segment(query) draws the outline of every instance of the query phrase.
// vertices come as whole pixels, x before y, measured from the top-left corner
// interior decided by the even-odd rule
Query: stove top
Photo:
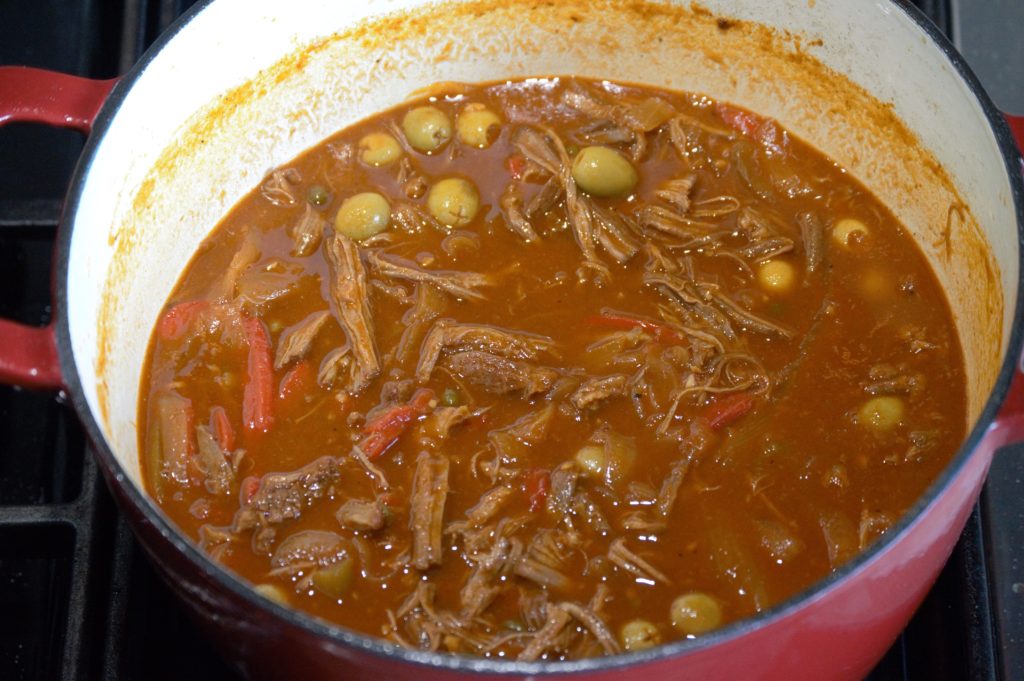
[[[239,678],[199,636],[176,601],[151,570],[105,488],[72,409],[61,395],[0,386],[0,679],[13,681],[175,679],[228,680]],[[951,559],[916,616],[869,678],[873,681],[1005,681],[1024,678],[1024,564],[1024,449],[997,456],[985,491]],[[53,242],[64,192],[83,142],[74,132],[17,125],[0,129],[0,316],[28,323],[46,323],[50,314],[49,283]],[[36,0],[0,2],[0,63],[44,67],[96,78],[110,78],[128,69],[155,38],[195,0]],[[1024,23],[1024,3],[1019,0],[916,0],[916,4],[943,30],[951,33],[1001,107],[1024,114],[1024,89],[1018,76],[1024,63],[1024,44],[1013,32]]]

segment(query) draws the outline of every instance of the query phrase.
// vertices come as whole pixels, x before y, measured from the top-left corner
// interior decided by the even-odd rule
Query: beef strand
[[[353,241],[342,235],[335,233],[327,242],[325,249],[330,272],[330,292],[333,311],[346,334],[355,359],[356,369],[351,391],[360,393],[380,371],[380,362],[374,338],[366,273],[359,254],[359,249]]]
[[[312,255],[320,245],[326,224],[326,220],[322,216],[311,204],[307,204],[306,209],[302,217],[291,230],[293,245],[292,254],[299,257],[304,257]]]
[[[628,378],[620,373],[607,376],[587,378],[569,397],[570,402],[578,411],[597,407],[603,402],[613,397],[622,397],[626,395]]]
[[[384,507],[380,500],[368,501],[350,499],[338,509],[335,516],[340,524],[350,530],[371,532],[381,529],[385,522]]]
[[[494,284],[493,277],[479,273],[442,270],[425,270],[411,261],[373,249],[368,251],[367,260],[372,270],[379,275],[393,279],[421,283],[428,283],[458,298],[477,300],[483,300],[484,296],[476,289]]]
[[[535,359],[541,351],[550,351],[554,345],[549,339],[531,334],[506,330],[491,326],[471,324],[458,324],[448,320],[439,320],[428,332],[422,344],[420,358],[416,370],[417,379],[424,382],[428,380],[442,354],[446,349],[477,350],[511,359],[528,360]]]
[[[308,354],[314,339],[319,331],[330,316],[330,311],[323,310],[310,314],[296,325],[283,333],[278,343],[274,363],[274,369],[279,370],[294,360],[303,358]]]
[[[559,375],[557,371],[524,361],[509,359],[485,352],[475,351],[463,351],[450,355],[446,363],[453,372],[489,393],[497,395],[501,395],[519,392],[527,399],[548,392]]]
[[[229,452],[224,452],[208,426],[201,424],[196,426],[198,465],[205,478],[204,485],[208,492],[217,495],[224,495],[229,493],[234,482],[234,472],[228,460]]]
[[[442,564],[442,529],[444,509],[449,488],[448,483],[449,461],[444,457],[422,453],[418,458],[413,483],[413,489],[411,497],[410,526],[413,536],[412,563],[418,570],[425,570],[432,566]]]
[[[286,521],[297,519],[305,509],[327,494],[331,484],[340,478],[340,465],[334,457],[324,456],[290,473],[271,473],[263,476],[256,491],[248,502],[244,503],[235,515],[233,526],[233,532],[256,530],[253,537],[253,548],[258,553],[267,553],[275,535],[273,527]]]

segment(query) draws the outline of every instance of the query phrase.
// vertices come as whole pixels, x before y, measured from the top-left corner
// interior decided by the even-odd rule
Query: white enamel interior
[[[438,81],[490,81],[519,76],[573,73],[701,92],[773,116],[848,168],[888,204],[920,242],[950,294],[969,364],[971,419],[976,417],[994,380],[1005,346],[1016,293],[1018,250],[1010,186],[997,145],[979,105],[944,56],[914,23],[886,1],[703,0],[709,11],[785,29],[802,38],[803,50],[891,106],[950,176],[989,244],[971,238],[972,221],[952,220],[952,250],[940,243],[955,196],[897,134],[870,124],[878,115],[838,87],[815,86],[797,77],[807,64],[786,56],[793,46],[767,49],[764,42],[734,29],[724,33],[699,14],[672,31],[652,36],[650,24],[599,3],[582,3],[573,22],[569,2],[560,7],[474,18],[441,6],[424,20],[437,26],[421,32],[415,23],[392,23],[386,36],[328,40],[308,54],[303,68],[283,71],[272,86],[260,72],[307,46],[371,18],[423,4],[407,0],[339,2],[330,0],[217,0],[201,12],[149,63],[126,96],[95,155],[73,223],[67,309],[74,355],[86,397],[110,446],[132,479],[139,481],[136,430],[138,382],[151,328],[177,277],[204,235],[265,173],[346,124],[404,100],[412,91]],[[255,78],[254,87],[234,106],[206,118],[221,96]],[[985,263],[999,281],[983,292]],[[161,157],[174,159],[157,172],[152,169]]]

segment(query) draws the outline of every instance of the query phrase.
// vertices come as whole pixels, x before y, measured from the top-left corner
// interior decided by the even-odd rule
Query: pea
[[[335,218],[335,230],[341,234],[355,240],[363,240],[384,231],[390,223],[390,205],[385,197],[375,192],[366,192],[350,196],[344,201]]]
[[[330,200],[330,194],[326,188],[320,185],[313,185],[308,189],[307,199],[310,204],[315,207],[324,207]]]
[[[720,624],[722,617],[721,607],[715,599],[702,592],[691,592],[678,597],[672,603],[670,609],[670,617],[673,625],[680,633],[690,636],[705,633],[715,628]]]
[[[620,636],[624,648],[628,651],[636,651],[648,649],[661,643],[661,634],[653,623],[643,619],[636,619],[625,624],[620,631]]]
[[[427,205],[430,212],[436,219],[446,225],[454,227],[461,227],[472,221],[479,209],[479,195],[475,186],[467,180],[459,178],[446,178],[432,186],[427,197]]]
[[[638,181],[638,175],[630,161],[617,151],[608,147],[598,146],[589,146],[582,149],[576,156],[572,165],[572,176],[580,188],[594,196],[609,197],[626,194],[634,188]]]
[[[899,397],[891,396],[879,396],[867,400],[858,411],[858,422],[878,432],[890,431],[903,420],[905,409],[904,403]]]
[[[442,403],[446,406],[451,407],[458,406],[461,401],[460,396],[458,391],[452,388],[448,388],[443,391],[442,396]]]
[[[409,110],[403,118],[402,128],[407,140],[413,148],[426,153],[430,153],[440,149],[452,136],[452,126],[449,117],[438,108],[430,106],[423,106]]]
[[[391,134],[380,132],[368,134],[361,139],[358,145],[359,158],[363,163],[373,166],[385,166],[399,159],[402,154],[402,149],[398,141]]]
[[[509,630],[517,632],[521,632],[525,631],[525,627],[521,621],[513,619],[508,619],[503,622],[504,627]]]
[[[490,146],[497,137],[501,126],[501,120],[495,113],[482,104],[478,103],[469,103],[458,117],[456,123],[456,127],[459,138],[466,145],[478,148],[485,148]]]

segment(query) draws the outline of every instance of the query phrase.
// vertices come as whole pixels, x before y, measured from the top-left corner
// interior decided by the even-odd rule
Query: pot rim
[[[626,669],[648,663],[684,657],[732,641],[785,620],[850,579],[900,541],[961,473],[996,417],[1016,371],[1024,330],[1024,249],[1019,249],[1018,294],[1006,353],[997,378],[978,419],[946,468],[882,538],[831,574],[771,608],[732,623],[699,638],[666,643],[645,651],[567,661],[524,662],[411,650],[385,640],[346,629],[260,597],[245,580],[209,559],[152,501],[142,488],[130,479],[108,445],[84,395],[72,348],[67,310],[72,233],[88,175],[100,145],[127,94],[164,47],[214,0],[200,0],[171,25],[116,84],[98,114],[72,177],[63,209],[56,249],[56,340],[61,370],[68,394],[109,482],[117,485],[124,496],[163,537],[211,582],[242,601],[310,635],[382,658],[442,670],[499,676],[514,675],[557,675]],[[920,28],[947,59],[981,107],[1001,153],[1010,185],[1017,222],[1018,243],[1024,243],[1024,163],[1004,118],[962,56],[940,30],[909,0],[888,0]]]

